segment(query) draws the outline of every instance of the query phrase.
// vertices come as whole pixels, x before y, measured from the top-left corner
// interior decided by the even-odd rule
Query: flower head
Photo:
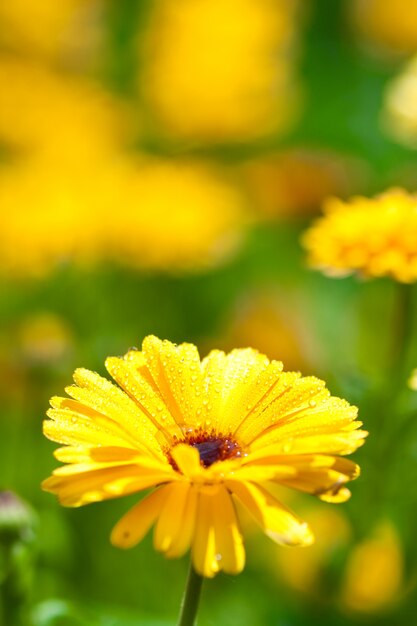
[[[394,189],[374,198],[356,197],[346,203],[336,199],[329,199],[325,206],[325,215],[316,221],[303,237],[303,243],[308,252],[310,265],[332,276],[344,276],[355,272],[367,277],[389,276],[400,282],[409,283],[417,281],[417,197],[399,189]]]
[[[408,385],[411,390],[417,390],[417,368],[412,371],[410,376],[408,380]]]
[[[118,386],[88,370],[75,370],[75,385],[66,388],[69,398],[52,398],[44,431],[48,438],[66,445],[55,452],[55,456],[66,465],[57,469],[43,484],[44,489],[57,494],[63,506],[76,506],[153,489],[120,520],[112,532],[112,544],[126,549],[138,543],[154,523],[154,546],[168,557],[179,557],[191,547],[194,567],[202,576],[211,577],[219,571],[238,574],[244,567],[245,554],[235,504],[247,508],[267,535],[280,544],[308,546],[314,539],[309,527],[273,496],[269,488],[274,483],[315,495],[328,502],[343,502],[350,494],[344,483],[357,477],[359,470],[356,464],[339,456],[351,453],[362,444],[366,433],[358,430],[357,409],[340,398],[332,397],[321,380],[291,372],[283,372],[282,362],[273,361],[251,349],[235,350],[228,354],[214,350],[201,362],[196,347],[190,344],[176,345],[149,335],[144,341],[141,351],[131,349],[123,358],[109,357],[105,364]]]
[[[351,13],[354,25],[358,32],[375,52],[390,53],[394,55],[409,54],[417,51],[417,5],[406,0],[353,0],[346,5]]]
[[[404,551],[398,531],[394,525],[388,519],[380,522],[364,540],[354,546],[353,550],[350,552],[346,566],[341,600],[343,605],[350,610],[369,614],[382,612],[397,601],[405,591]]]
[[[290,0],[158,0],[154,5],[147,35],[139,47],[141,59],[145,59],[144,70],[141,74],[139,90],[155,115],[155,125],[169,136],[180,139],[213,143],[251,139],[270,133],[285,131],[297,115],[300,97],[299,88],[295,79],[293,46],[297,30],[297,3]]]
[[[415,54],[404,68],[388,82],[385,94],[383,110],[383,120],[385,129],[393,139],[406,146],[415,149],[417,145],[417,57]]]

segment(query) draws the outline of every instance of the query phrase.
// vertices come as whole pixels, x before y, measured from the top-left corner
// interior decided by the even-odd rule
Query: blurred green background
[[[317,532],[317,546],[296,550],[276,547],[248,524],[247,567],[240,577],[219,576],[205,585],[200,625],[290,626],[412,623],[416,608],[417,395],[405,383],[417,361],[417,336],[413,331],[401,368],[399,389],[392,356],[400,286],[391,281],[332,280],[307,269],[299,235],[318,213],[324,197],[377,193],[392,185],[416,188],[417,94],[398,105],[395,91],[417,49],[417,10],[408,1],[274,0],[86,0],[36,3],[20,0],[0,7],[0,408],[0,490],[13,490],[32,510],[15,552],[17,586],[27,624],[38,626],[155,626],[175,623],[188,560],[169,562],[153,551],[150,536],[133,551],[123,552],[109,546],[110,529],[136,497],[71,510],[62,508],[38,486],[56,465],[51,454],[55,446],[42,437],[41,424],[50,396],[60,394],[78,365],[103,373],[106,355],[119,355],[151,333],[170,340],[196,342],[202,355],[213,348],[253,347],[284,361],[285,367],[325,378],[332,392],[358,405],[370,439],[356,456],[363,470],[350,502],[341,507],[298,497],[295,505]],[[7,579],[10,538],[1,530],[0,586]]]

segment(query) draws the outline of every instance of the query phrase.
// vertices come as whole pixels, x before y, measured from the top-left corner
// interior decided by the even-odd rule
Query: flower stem
[[[391,393],[396,394],[406,378],[407,354],[413,329],[413,284],[397,284],[395,316],[393,322],[394,325],[391,349],[391,361],[390,366],[392,374],[392,384]]]
[[[179,618],[178,626],[194,626],[200,598],[203,579],[204,578],[195,571],[191,561],[190,565],[188,575]]]

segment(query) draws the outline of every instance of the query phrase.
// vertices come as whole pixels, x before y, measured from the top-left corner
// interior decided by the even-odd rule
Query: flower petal
[[[200,463],[200,458],[198,450],[194,447],[186,444],[177,444],[170,452],[172,457],[182,474],[189,478],[204,477],[204,471]]]
[[[274,383],[268,378],[266,385],[262,386],[258,380],[269,364],[268,358],[249,348],[233,350],[229,355],[217,350],[211,352],[202,362],[202,366],[204,381],[204,393],[206,401],[204,408],[204,416],[207,423],[214,426],[220,433],[227,434],[232,433],[236,430],[246,414],[265,392],[265,387]],[[277,366],[282,370],[282,363]]]
[[[42,483],[42,488],[57,495],[62,505],[74,507],[80,506],[90,503],[118,497],[139,491],[164,482],[178,479],[168,473],[152,469],[142,469],[136,465],[110,465],[96,469],[88,464],[85,469],[76,473],[73,465],[60,468],[54,472],[61,472],[65,470],[67,474],[55,473]],[[68,471],[72,469],[72,474]]]
[[[212,494],[201,490],[198,495],[197,510],[197,516],[192,547],[192,561],[195,569],[200,575],[210,578],[214,576],[220,569],[218,560],[216,558],[216,552],[215,533],[212,515],[213,510],[212,505]]]
[[[57,442],[72,445],[86,444],[93,445],[115,445],[131,447],[135,445],[130,437],[125,434],[117,425],[106,417],[99,415],[93,419],[64,408],[62,409],[49,409],[47,413],[49,420],[44,421],[43,426],[43,431],[46,437]]]
[[[213,495],[211,503],[216,547],[216,558],[219,562],[219,566],[225,573],[234,574],[238,574],[243,570],[245,563],[245,553],[243,541],[234,506],[231,496],[222,484],[217,493]]]
[[[361,425],[355,421],[357,416],[357,408],[348,404],[345,400],[335,397],[327,395],[309,401],[309,410],[304,404],[307,399],[297,398],[301,403],[301,407],[298,411],[295,406],[287,406],[287,414],[284,407],[278,403],[274,403],[271,408],[278,411],[277,415],[265,429],[260,431],[250,442],[250,450],[256,450],[263,447],[281,443],[283,452],[303,453],[305,445],[305,452],[331,452],[342,454],[339,450],[343,450],[347,447],[351,451],[358,447],[361,437],[351,432]],[[296,384],[287,398],[291,405],[296,401],[296,388]],[[324,445],[328,439],[328,445],[337,449],[322,450],[321,445],[322,437]],[[301,385],[302,397],[308,394],[308,386]],[[318,449],[307,449],[310,444],[318,444]],[[313,442],[302,441],[310,437],[317,440]],[[336,439],[342,435],[342,442]]]
[[[296,518],[294,514],[285,507],[262,487],[248,482],[231,481],[227,481],[226,485],[237,497],[240,502],[246,507],[263,529],[268,536],[279,544],[296,546],[306,546],[311,544],[314,540],[313,534],[306,523]]]
[[[131,398],[114,384],[95,373],[84,369],[77,369],[74,374],[74,379],[77,384],[66,388],[66,392],[74,399],[111,419],[125,429],[142,447],[146,446],[151,452],[161,454],[160,446],[155,437],[156,429],[149,419]]]
[[[114,546],[125,549],[132,547],[141,541],[157,518],[160,513],[169,492],[170,485],[166,485],[154,491],[143,499],[125,514],[113,529],[111,536],[111,542]]]
[[[192,488],[188,482],[184,481],[170,484],[167,490],[167,494],[156,525],[154,535],[154,545],[155,549],[165,553],[171,549],[174,542],[180,531],[180,528],[184,521],[184,515],[189,498],[189,493]]]
[[[183,343],[178,346],[168,341],[162,341],[153,336],[149,336],[143,341],[142,352],[145,358],[147,367],[158,390],[176,423],[182,429],[187,426],[198,427],[199,418],[198,417],[201,410],[202,380],[200,360],[197,348],[191,344]]]
[[[192,485],[190,485],[182,514],[182,518],[176,534],[173,538],[172,543],[169,549],[165,554],[166,557],[171,558],[176,558],[182,556],[187,551],[191,544],[194,533],[196,518],[198,493],[196,488]]]
[[[268,393],[253,409],[248,417],[239,427],[235,434],[244,440],[250,443],[261,434],[274,428],[278,424],[288,423],[295,418],[306,413],[310,414],[313,406],[324,399],[329,397],[329,392],[325,387],[325,383],[314,377],[301,377],[300,372],[277,372],[273,377],[275,381]],[[265,374],[270,373],[266,370]]]
[[[131,351],[124,358],[110,357],[106,359],[106,367],[108,371],[120,386],[147,417],[155,429],[155,434],[157,437],[163,435],[160,439],[164,440],[165,445],[170,443],[174,434],[178,436],[182,434],[157,388],[155,386],[146,369],[146,360],[142,353],[135,351],[135,360],[130,358]]]

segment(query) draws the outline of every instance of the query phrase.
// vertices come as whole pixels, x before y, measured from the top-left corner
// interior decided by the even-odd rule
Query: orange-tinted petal
[[[141,541],[155,521],[160,513],[169,492],[170,485],[166,485],[154,491],[144,498],[124,515],[114,528],[111,535],[111,540],[112,544],[120,548],[126,549],[132,547]]]
[[[305,546],[309,545],[313,542],[314,538],[311,531],[306,523],[300,520],[262,487],[248,482],[231,481],[227,481],[227,486],[238,499],[248,510],[263,529],[268,536],[279,544]]]

